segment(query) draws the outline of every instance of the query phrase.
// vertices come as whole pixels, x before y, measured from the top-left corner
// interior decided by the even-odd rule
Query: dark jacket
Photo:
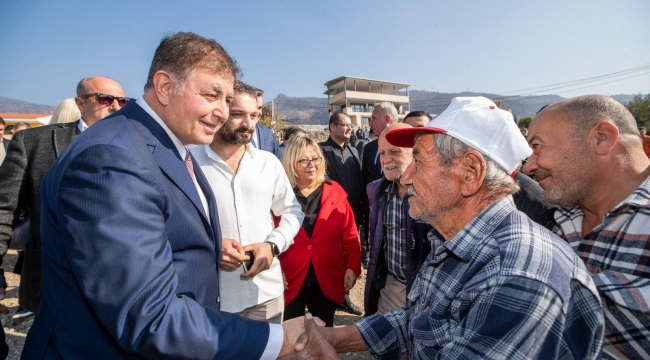
[[[384,237],[384,216],[388,201],[388,194],[385,190],[391,183],[383,177],[368,185],[366,190],[370,204],[370,235],[369,240],[370,256],[366,279],[364,299],[365,317],[376,313],[381,289],[384,285],[388,273],[382,244]],[[413,219],[409,216],[407,220],[407,232],[409,236],[409,252],[407,258],[408,265],[407,282],[407,294],[422,265],[431,251],[431,245],[427,237],[428,232],[434,227],[422,221]],[[403,202],[407,214],[409,210],[409,202]]]
[[[0,168],[0,254],[4,255],[7,249],[7,243],[15,226],[22,213],[30,216],[30,239],[24,251],[24,261],[20,281],[19,301],[20,305],[31,311],[37,312],[41,299],[41,234],[40,230],[41,220],[41,198],[40,191],[42,179],[49,168],[76,136],[78,121],[70,123],[56,124],[19,131],[13,137],[9,145],[6,157]]]
[[[370,183],[382,177],[381,166],[379,160],[377,156],[378,152],[378,140],[376,139],[369,142],[364,145],[363,154],[363,158],[362,162],[363,166],[362,170],[364,182],[364,186],[366,186]]]
[[[273,130],[263,125],[258,122],[256,125],[256,131],[258,134],[260,144],[258,144],[258,149],[270,152],[274,154],[278,159],[282,160],[282,153],[280,149],[276,138]]]
[[[555,224],[554,216],[555,208],[543,199],[543,190],[536,181],[521,172],[517,172],[513,178],[520,184],[520,191],[512,196],[518,210],[525,213],[532,220],[552,231]]]
[[[322,150],[326,163],[326,169],[328,177],[339,184],[345,189],[348,187],[341,174],[343,165],[337,160],[337,157],[334,153],[334,146],[339,147],[330,137],[327,140],[318,144]],[[355,215],[355,220],[358,225],[362,224],[363,218],[363,209],[367,203],[364,196],[360,196],[361,200],[359,203],[354,203],[351,199],[355,197],[348,194],[348,199]],[[346,143],[345,145],[351,152],[358,166],[358,171],[357,176],[359,189],[364,189],[363,179],[361,171],[361,162],[357,150],[353,147]]]

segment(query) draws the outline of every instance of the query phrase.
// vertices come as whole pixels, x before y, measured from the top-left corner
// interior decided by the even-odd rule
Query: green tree
[[[638,95],[634,96],[625,106],[632,114],[636,120],[638,127],[650,127],[650,94],[644,95],[646,96]]]
[[[272,113],[271,104],[263,106],[262,111],[262,116],[259,121],[261,124],[270,128],[276,133],[282,130],[285,126],[287,118],[283,117],[276,113],[275,113],[273,118]]]
[[[532,117],[528,116],[530,117],[525,117],[521,118],[518,122],[518,125],[521,129],[521,127],[528,128],[530,124],[531,120],[532,122]]]

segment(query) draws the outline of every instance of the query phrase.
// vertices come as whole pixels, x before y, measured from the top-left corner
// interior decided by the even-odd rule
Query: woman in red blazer
[[[283,165],[305,216],[302,226],[290,248],[279,256],[282,269],[286,279],[285,300],[286,305],[284,315],[285,320],[305,315],[305,305],[314,316],[320,317],[329,327],[333,326],[334,313],[338,304],[344,301],[345,292],[352,288],[361,272],[360,259],[361,248],[353,213],[347,199],[347,194],[340,185],[326,178],[322,152],[316,142],[306,137],[293,138],[284,151]]]

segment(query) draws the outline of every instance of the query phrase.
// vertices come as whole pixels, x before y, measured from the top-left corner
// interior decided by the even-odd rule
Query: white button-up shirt
[[[276,244],[282,253],[291,245],[302,224],[304,216],[280,161],[272,154],[249,145],[239,164],[236,174],[209,146],[197,146],[191,150],[212,188],[215,195],[223,238],[231,238],[245,246],[266,241],[270,241]],[[241,266],[232,271],[220,270],[220,290],[224,295],[221,299],[221,310],[235,313],[283,295],[284,287],[279,260],[275,257],[270,268],[251,278],[241,279],[240,275],[244,272]],[[278,228],[274,226],[271,211],[281,218]]]

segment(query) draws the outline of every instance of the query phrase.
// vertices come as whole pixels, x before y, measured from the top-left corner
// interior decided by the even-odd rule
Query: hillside
[[[43,105],[35,104],[19,100],[12,99],[8,98],[0,97],[0,112],[3,113],[53,113],[56,107],[47,105]]]

